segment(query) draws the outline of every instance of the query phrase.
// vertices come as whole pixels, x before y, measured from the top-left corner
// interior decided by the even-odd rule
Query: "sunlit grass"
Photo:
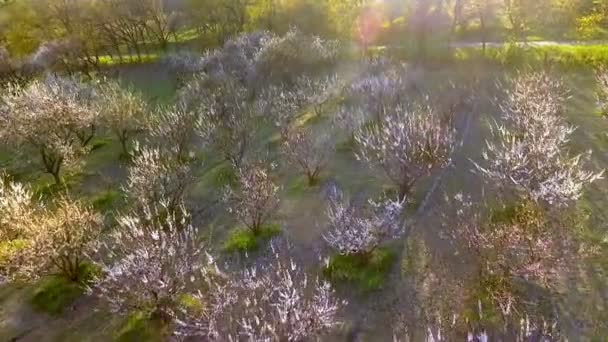
[[[113,56],[107,55],[99,57],[99,62],[101,66],[112,66],[124,64],[144,63],[148,63],[156,61],[162,56],[158,53],[143,53],[138,56],[137,54],[133,54],[123,55],[121,60],[118,56]]]

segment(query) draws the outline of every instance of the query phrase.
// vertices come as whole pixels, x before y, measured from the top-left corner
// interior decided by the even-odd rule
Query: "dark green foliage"
[[[180,297],[180,304],[183,309],[187,312],[194,314],[202,314],[205,308],[204,303],[199,299],[190,294],[186,294]]]
[[[93,152],[102,148],[110,144],[110,141],[106,139],[99,139],[93,141],[90,148],[90,152]]]
[[[222,163],[210,171],[210,175],[212,184],[213,185],[220,188],[226,186],[232,186],[238,183],[238,179],[237,174],[232,166],[227,163]]]
[[[250,252],[256,250],[267,241],[281,233],[281,229],[279,225],[267,225],[262,227],[256,232],[250,229],[237,229],[231,233],[224,245],[224,251],[229,252]]]
[[[118,203],[122,200],[122,194],[119,190],[111,189],[102,192],[98,194],[93,198],[92,203],[93,209],[99,212],[104,213],[109,212],[116,208]]]
[[[361,291],[366,292],[377,290],[383,286],[386,280],[396,256],[394,252],[388,249],[378,249],[367,255],[336,255],[331,258],[329,264],[323,270],[324,274],[334,283],[347,282],[355,284]]]
[[[287,194],[290,196],[296,197],[306,193],[322,182],[322,180],[317,177],[311,185],[308,179],[306,176],[299,176],[292,181],[288,186],[287,190]]]

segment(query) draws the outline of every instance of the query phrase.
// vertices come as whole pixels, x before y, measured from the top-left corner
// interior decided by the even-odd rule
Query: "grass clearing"
[[[237,252],[251,252],[256,250],[259,248],[269,240],[281,233],[281,227],[277,224],[273,224],[271,225],[266,225],[260,228],[259,232],[256,235],[251,229],[245,228],[240,228],[233,231],[228,237],[224,245],[223,250],[228,253]]]
[[[120,203],[122,203],[123,196],[121,191],[118,189],[109,189],[95,195],[92,200],[92,208],[101,213],[107,213],[112,211],[117,208]]]
[[[47,313],[51,315],[59,315],[71,304],[85,292],[82,285],[60,276],[52,276],[41,281],[41,282],[34,291],[32,298],[29,300],[32,307],[38,311]]]
[[[123,55],[122,59],[117,56],[113,56],[107,55],[99,57],[99,63],[101,66],[108,67],[119,65],[128,64],[132,64],[149,63],[154,62],[160,59],[161,55],[158,53],[141,53],[140,55],[134,54]]]
[[[336,284],[343,283],[350,283],[356,285],[358,289],[364,292],[368,292],[381,289],[385,282],[396,258],[395,253],[387,248],[380,248],[375,250],[370,254],[365,256],[359,255],[334,255],[330,260],[328,264],[323,270],[325,276],[329,278],[331,282]]]
[[[39,311],[54,315],[60,315],[68,306],[85,293],[85,289],[84,285],[92,280],[101,271],[95,266],[87,263],[83,263],[80,269],[81,282],[76,282],[59,275],[53,275],[43,279],[40,282],[33,290],[32,296],[29,301],[33,308]]]

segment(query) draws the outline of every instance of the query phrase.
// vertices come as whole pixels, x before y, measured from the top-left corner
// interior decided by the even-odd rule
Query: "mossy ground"
[[[166,327],[162,323],[151,318],[150,314],[143,312],[135,312],[128,317],[122,327],[115,336],[115,342],[138,342],[142,341],[151,342],[158,342],[165,341],[166,335]]]
[[[230,234],[224,245],[224,251],[229,252],[251,252],[256,250],[273,237],[279,235],[281,231],[280,225],[266,225],[260,228],[259,232],[256,235],[252,230],[244,228],[237,229]]]
[[[97,194],[93,197],[91,202],[93,209],[102,213],[110,212],[115,209],[122,199],[122,194],[119,190],[115,189],[109,189]]]
[[[90,264],[83,264],[80,269],[80,274],[81,282],[76,282],[59,275],[55,275],[44,278],[39,283],[33,290],[32,296],[29,301],[33,308],[38,311],[54,315],[61,315],[65,309],[85,293],[85,286],[100,270],[96,267]]]
[[[346,282],[356,285],[361,291],[366,292],[377,290],[383,286],[386,280],[396,256],[394,252],[385,248],[375,249],[370,255],[363,256],[361,255],[335,255],[330,259],[329,264],[323,269],[324,275],[337,285]]]

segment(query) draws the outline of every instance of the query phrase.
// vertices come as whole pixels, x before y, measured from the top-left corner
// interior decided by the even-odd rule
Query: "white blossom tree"
[[[416,105],[411,108],[397,107],[382,117],[382,121],[371,126],[360,129],[355,136],[355,140],[358,146],[357,158],[383,171],[386,175],[398,188],[399,198],[403,199],[410,194],[415,183],[424,176],[430,174],[433,170],[447,166],[450,162],[452,153],[456,143],[456,135],[454,129],[439,118],[430,106]]]
[[[3,180],[0,184],[0,239],[0,273],[11,279],[36,279],[45,275],[57,273],[75,282],[81,281],[83,263],[88,260],[88,255],[97,239],[102,227],[101,216],[82,204],[68,197],[63,196],[48,204],[39,202],[33,195],[29,188],[23,185]]]
[[[264,88],[259,94],[256,100],[257,112],[268,120],[270,120],[280,129],[283,135],[288,130],[296,116],[304,110],[308,102],[306,94],[299,88],[290,88],[282,84],[280,85],[271,85]]]
[[[36,52],[30,57],[30,64],[35,68],[41,71],[62,72],[71,75],[81,71],[86,71],[87,63],[87,59],[83,57],[82,45],[79,41],[72,39],[59,39],[46,42],[40,45]]]
[[[208,308],[194,315],[187,315],[177,325],[177,334],[189,336],[201,336],[214,341],[235,341],[244,339],[250,341],[303,341],[318,338],[331,330],[340,324],[336,314],[346,302],[337,299],[330,284],[309,277],[302,268],[291,260],[283,260],[275,253],[271,261],[267,266],[248,269],[227,279],[221,285],[207,286],[194,296]]]
[[[319,37],[306,35],[296,29],[292,29],[282,36],[274,36],[267,40],[255,57],[255,62],[254,67],[258,82],[285,83],[294,83],[296,79],[311,70],[319,70],[325,67],[332,66],[337,59],[340,47],[338,41],[325,40]]]
[[[556,205],[565,205],[581,197],[584,186],[602,177],[603,172],[599,173],[587,170],[584,165],[590,154],[570,155],[567,145],[574,130],[572,126],[568,125],[561,116],[561,104],[564,93],[562,84],[543,73],[522,74],[512,82],[512,86],[500,107],[502,112],[502,121],[492,127],[493,139],[487,141],[483,156],[484,164],[475,164],[477,170],[489,180],[523,197]]]
[[[155,142],[160,143],[167,147],[178,160],[183,161],[187,160],[191,152],[191,147],[197,136],[197,126],[199,123],[199,117],[198,112],[181,103],[165,108],[162,108],[156,112],[154,117],[149,120],[151,136]]]
[[[226,160],[238,167],[243,159],[251,143],[255,132],[254,127],[256,121],[255,112],[249,100],[247,89],[230,77],[223,77],[216,79],[205,76],[193,80],[184,90],[181,96],[184,104],[198,112],[199,118],[197,129],[200,136],[207,142],[211,144],[221,152]]]
[[[202,71],[213,77],[220,75],[227,75],[239,81],[239,83],[248,89],[252,89],[259,86],[259,81],[256,66],[258,55],[267,43],[275,37],[272,33],[265,31],[260,31],[241,35],[233,39],[226,41],[221,49],[214,50],[206,54],[203,59]]]
[[[381,74],[367,77],[357,80],[346,90],[347,99],[351,102],[348,107],[353,108],[361,107],[367,114],[367,116],[379,122],[381,122],[388,112],[404,102],[406,80],[399,74]]]
[[[336,74],[326,76],[315,78],[306,76],[302,76],[296,80],[295,88],[300,90],[298,91],[305,96],[305,101],[311,106],[314,113],[318,118],[322,113],[322,106],[329,100],[339,94],[342,89],[342,82]]]
[[[124,192],[133,200],[140,205],[144,207],[150,203],[158,203],[162,198],[165,202],[165,207],[171,211],[176,212],[186,193],[188,186],[191,182],[191,175],[189,166],[178,160],[170,153],[163,149],[145,146],[141,147],[136,143],[133,161],[128,170],[128,177],[126,183],[123,188]]]
[[[125,87],[115,81],[111,81],[100,85],[99,90],[100,95],[98,103],[103,125],[110,130],[118,139],[122,148],[122,153],[126,156],[130,155],[129,146],[130,139],[137,133],[146,128],[147,105],[142,96],[131,89]]]
[[[92,92],[87,86],[71,79],[49,77],[42,81],[35,81],[25,88],[15,88],[7,91],[2,98],[4,115],[0,115],[1,136],[3,140],[17,148],[25,146],[35,149],[41,158],[43,169],[54,177],[56,184],[62,184],[60,172],[64,165],[75,165],[86,150],[85,145],[92,139],[97,121],[97,113],[92,106],[90,101]]]
[[[336,112],[332,118],[332,124],[337,128],[345,132],[346,132],[348,138],[350,143],[355,143],[355,134],[362,126],[366,122],[367,118],[367,113],[364,108],[356,107],[349,107],[343,106]]]
[[[401,218],[403,207],[403,202],[386,199],[380,202],[369,201],[361,205],[350,203],[344,199],[342,193],[329,198],[327,213],[329,221],[329,231],[324,234],[324,240],[333,248],[343,255],[354,255],[369,256],[383,241],[395,238],[403,233],[405,226]]]
[[[166,68],[166,69],[175,74],[183,81],[189,77],[191,77],[203,71],[204,59],[202,55],[188,51],[180,51],[176,53],[170,53],[164,56],[161,62]]]
[[[317,181],[320,173],[325,165],[329,156],[333,150],[333,145],[328,136],[323,134],[320,138],[314,136],[312,130],[305,128],[289,130],[285,135],[282,147],[282,151],[289,163],[299,168],[306,176],[310,186],[314,185]]]
[[[168,324],[172,323],[180,309],[180,297],[187,293],[188,285],[193,284],[202,273],[201,270],[207,266],[203,261],[204,256],[204,246],[198,241],[197,230],[190,224],[190,217],[181,204],[179,214],[168,210],[166,200],[162,200],[146,205],[142,209],[118,218],[118,227],[111,233],[110,238],[101,241],[98,252],[103,255],[99,263],[104,274],[97,280],[92,289],[114,312],[127,313],[136,310],[152,313],[152,317]]]
[[[262,228],[274,214],[279,204],[278,192],[279,188],[273,181],[268,168],[260,162],[253,162],[238,169],[238,184],[236,188],[227,188],[224,194],[224,200],[228,206],[229,212],[235,214],[239,221],[255,234],[259,234]]]

